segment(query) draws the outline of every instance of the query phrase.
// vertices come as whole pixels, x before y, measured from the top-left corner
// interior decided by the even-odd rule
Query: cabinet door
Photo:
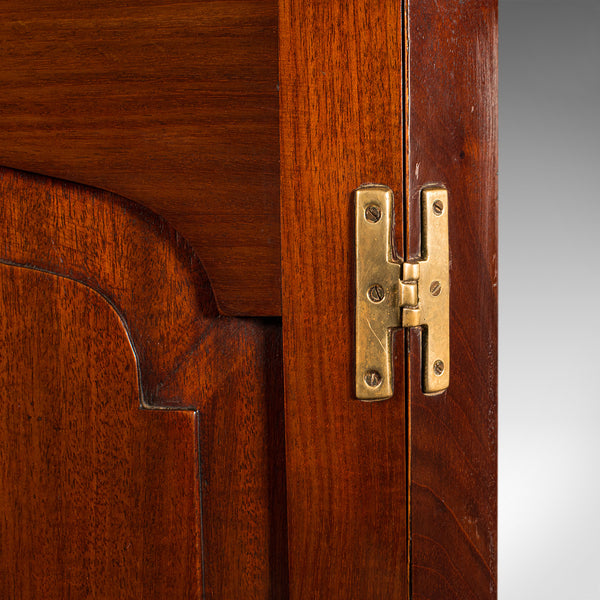
[[[0,118],[0,164],[19,169],[0,168],[0,507],[0,596],[19,599],[58,598],[370,599],[491,600],[496,596],[496,169],[497,121],[496,0],[244,0],[77,3],[0,1],[0,31],[6,40],[0,69],[7,81]],[[368,403],[355,398],[355,279],[354,190],[366,183],[384,184],[394,192],[393,254],[400,260],[418,260],[422,254],[421,193],[429,185],[448,190],[450,334],[450,384],[441,394],[423,393],[423,328],[393,330],[393,397]]]
[[[0,168],[0,432],[0,597],[21,600],[79,598],[283,598],[287,585],[284,457],[282,411],[280,325],[272,320],[226,318],[219,315],[206,274],[185,240],[161,219],[140,206],[106,192]]]
[[[290,581],[290,598],[371,598],[484,599],[495,597],[496,581],[496,5],[494,1],[441,2],[343,1],[280,1],[280,102],[283,316]],[[422,392],[422,329],[397,330],[393,338],[394,396],[380,402],[364,403],[355,398],[354,262],[355,258],[353,190],[366,183],[386,184],[395,194],[395,254],[414,260],[421,254],[421,192],[427,185],[444,186],[449,193],[450,309],[450,386],[441,395]]]

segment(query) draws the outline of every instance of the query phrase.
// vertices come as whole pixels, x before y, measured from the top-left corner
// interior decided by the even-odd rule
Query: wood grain
[[[407,598],[406,451],[402,336],[396,337],[396,393],[394,399],[376,404],[362,403],[354,398],[353,268],[354,256],[352,191],[366,181],[388,184],[397,195],[397,223],[402,223],[403,154],[402,75],[403,43],[401,3],[389,0],[358,1],[280,0],[280,120],[284,355],[290,579],[290,598],[356,599]]]
[[[0,597],[13,599],[114,598],[198,598],[201,592],[200,482],[198,476],[197,420],[195,411],[141,411],[136,363],[125,328],[113,308],[99,294],[74,281],[27,269],[0,264],[0,337],[3,346],[0,355],[0,513]]]
[[[51,274],[74,282],[57,286],[57,290],[83,285],[100,295],[116,311],[130,340],[128,367],[132,348],[139,374],[139,401],[147,408],[193,409],[198,421],[185,421],[188,435],[174,446],[176,451],[187,440],[191,445],[181,455],[182,465],[172,469],[174,478],[199,444],[201,472],[204,597],[209,598],[283,598],[287,592],[285,480],[281,350],[281,326],[278,320],[226,318],[219,316],[205,272],[187,242],[161,219],[140,206],[109,193],[42,177],[0,168],[0,263]],[[48,351],[28,360],[52,370],[58,358]],[[166,479],[176,493],[196,494],[184,480]],[[12,545],[22,544],[23,534],[16,529],[0,532],[3,540],[9,535]],[[81,437],[81,451],[92,451],[98,439],[92,435]],[[152,478],[140,489],[143,494],[157,493],[159,482]],[[147,414],[170,423],[175,414],[164,410]],[[16,293],[5,299],[15,312],[23,297]],[[123,435],[117,429],[106,442],[119,447]],[[101,374],[80,375],[90,385],[97,385]],[[151,536],[151,512],[139,527]],[[156,440],[166,444],[177,431],[170,429]],[[7,352],[2,359],[13,364],[16,358]],[[36,561],[35,553],[24,554],[25,561]],[[53,349],[44,338],[34,344]],[[180,533],[175,527],[168,535],[178,540]],[[76,390],[65,387],[65,397]],[[197,443],[192,428],[198,426]],[[108,549],[100,546],[96,551],[100,554]],[[17,360],[15,372],[23,368]]]
[[[408,181],[409,214],[407,243],[410,256],[420,254],[420,188],[427,183],[444,184],[449,190],[449,226],[451,265],[451,370],[449,391],[439,396],[424,396],[420,385],[419,332],[412,332],[408,346],[411,470],[412,599],[417,600],[488,600],[496,597],[497,297],[497,9],[496,0],[469,0],[459,3],[443,0],[435,3],[409,2],[409,82]]]
[[[280,286],[277,12],[276,0],[221,0],[202,2],[171,0],[82,0],[0,0],[0,74],[3,82],[0,103],[0,164],[109,190],[140,203],[166,218],[190,243],[200,257],[214,289],[222,313],[245,315],[280,315]]]

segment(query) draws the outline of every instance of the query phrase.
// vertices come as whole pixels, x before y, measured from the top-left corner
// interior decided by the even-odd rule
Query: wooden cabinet
[[[497,14],[495,0],[424,3],[416,0],[148,2],[13,2],[0,2],[4,88],[0,124],[0,506],[0,597],[17,599],[52,598],[376,599],[487,600],[496,596],[496,332]],[[447,392],[422,393],[421,328],[397,329],[393,335],[394,396],[379,402],[362,402],[354,396],[355,311],[353,190],[366,183],[386,184],[396,195],[394,241],[397,257],[414,260],[421,254],[420,191],[428,185],[445,186],[449,197],[451,379]]]

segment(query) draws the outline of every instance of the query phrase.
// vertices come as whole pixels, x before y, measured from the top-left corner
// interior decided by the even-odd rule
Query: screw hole
[[[440,216],[443,214],[444,210],[444,205],[442,201],[438,199],[434,201],[433,206],[433,211],[436,216]]]
[[[380,373],[376,370],[370,370],[365,373],[364,380],[367,386],[373,388],[377,387],[381,384],[383,379]]]
[[[368,206],[365,210],[365,217],[368,222],[373,223],[377,223],[381,218],[382,213],[380,207],[374,204]]]
[[[370,300],[375,303],[380,303],[385,297],[385,292],[382,286],[378,284],[374,284],[369,288],[367,293]]]

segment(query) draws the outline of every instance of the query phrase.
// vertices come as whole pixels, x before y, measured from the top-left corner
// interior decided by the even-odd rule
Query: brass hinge
[[[439,187],[429,187],[422,190],[422,251],[420,260],[404,262],[396,258],[392,239],[394,198],[391,189],[382,185],[365,185],[355,190],[356,208],[356,397],[368,401],[383,400],[393,396],[392,328],[424,326],[422,363],[423,367],[422,387],[425,393],[438,393],[448,388],[450,368],[449,343],[449,297],[448,196],[446,189]]]

